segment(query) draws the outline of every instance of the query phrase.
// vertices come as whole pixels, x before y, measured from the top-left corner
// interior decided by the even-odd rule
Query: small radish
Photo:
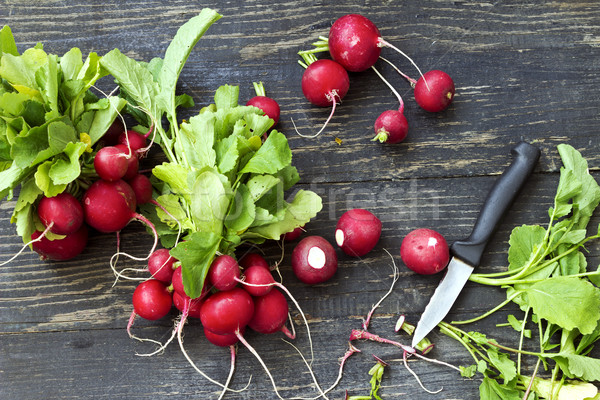
[[[228,255],[218,255],[213,261],[209,269],[207,276],[208,281],[215,289],[222,291],[232,290],[237,284],[236,279],[239,279],[240,275],[240,268],[236,260],[232,257]]]
[[[123,144],[118,144],[113,147],[119,148],[126,156],[127,164],[127,169],[125,173],[122,178],[124,180],[130,180],[138,174],[139,166],[139,161],[136,155],[132,152],[131,155],[127,146]]]
[[[251,296],[244,290],[237,287],[231,290],[218,292],[213,294],[206,299],[201,308],[201,321],[205,329],[217,334],[230,334],[238,332],[245,327],[252,318],[254,311],[254,304]]]
[[[347,72],[341,65],[334,61],[327,59],[316,60],[316,57],[307,67],[303,75],[301,84],[303,93],[307,100],[316,106],[325,107],[332,106],[331,113],[322,127],[316,134],[308,136],[302,134],[301,136],[310,138],[318,136],[325,128],[331,119],[335,111],[337,105],[344,97],[347,93],[349,88],[349,77]]]
[[[36,240],[32,243],[31,243],[33,250],[40,254],[42,259],[48,259],[58,261],[62,261],[72,259],[81,253],[86,247],[88,239],[88,230],[86,225],[83,223],[77,231],[66,235],[61,239],[50,240],[43,236],[43,232],[35,231],[32,235],[32,240]]]
[[[172,277],[171,284],[173,288],[174,291],[182,295],[186,295],[183,284],[182,275],[182,268],[180,264],[174,271]]]
[[[319,236],[308,236],[300,241],[293,250],[291,260],[293,272],[299,280],[307,284],[316,284],[324,282],[330,279],[335,273],[337,269],[337,256],[333,247],[327,240]]]
[[[252,266],[257,265],[261,266],[268,270],[270,269],[269,265],[263,256],[257,253],[248,253],[240,257],[239,264],[244,270]]]
[[[235,333],[227,334],[216,334],[204,328],[204,332],[205,336],[209,342],[217,346],[224,347],[228,347],[235,344],[239,341],[238,337]],[[239,333],[243,336],[245,329],[241,329]]]
[[[182,312],[185,310],[186,302],[189,302],[188,309],[188,317],[199,319],[200,317],[200,309],[204,300],[203,298],[191,299],[187,295],[183,295],[175,291],[172,292],[173,303],[178,310]]]
[[[254,298],[254,314],[248,325],[252,329],[260,333],[269,334],[281,331],[289,333],[285,327],[288,317],[289,310],[287,301],[284,295],[279,290],[275,289],[264,295]]]
[[[304,231],[303,227],[298,227],[293,230],[284,234],[282,238],[286,241],[293,241],[297,240],[301,236]]]
[[[172,306],[172,296],[165,284],[152,278],[139,284],[134,291],[132,301],[135,314],[136,314],[148,320],[156,320],[162,318],[168,314]]]
[[[106,146],[113,146],[118,144],[118,139],[121,134],[125,131],[125,126],[123,121],[119,118],[116,118],[101,138],[101,142]]]
[[[171,283],[174,271],[173,264],[177,260],[170,255],[168,249],[161,248],[154,251],[150,256],[148,260],[148,269],[153,278],[167,284]]]
[[[406,118],[402,112],[395,110],[386,110],[375,120],[374,128],[376,135],[373,140],[383,143],[388,143],[393,144],[401,142],[405,139],[408,133],[408,123]]]
[[[149,203],[153,200],[153,189],[152,184],[149,178],[142,174],[137,174],[127,181],[127,182],[131,187],[134,192],[136,200],[137,205]]]
[[[244,270],[244,278],[243,280],[244,288],[251,296],[262,296],[268,293],[273,287],[275,281],[269,269],[265,268],[261,265],[256,264],[249,267]],[[264,286],[251,286],[253,285],[266,285]]]
[[[80,202],[74,196],[67,192],[63,192],[53,197],[42,197],[38,204],[37,209],[38,216],[45,227],[52,225],[49,230],[53,233],[61,235],[65,235],[73,233],[79,230],[83,223],[84,219],[83,209]]]
[[[273,99],[267,96],[262,82],[258,83],[254,82],[253,84],[256,94],[256,96],[250,99],[246,104],[248,106],[253,106],[258,108],[262,110],[266,116],[270,118],[274,121],[273,126],[274,126],[278,123],[280,115],[280,108],[278,103]]]
[[[400,250],[401,257],[405,265],[410,269],[419,274],[434,274],[444,269],[447,265],[449,261],[449,249],[446,241],[444,237],[436,231],[425,228],[421,228],[412,231],[403,239]]]
[[[128,130],[120,134],[118,139],[118,143],[124,146],[129,149],[131,148],[132,153],[136,155],[140,159],[146,146],[146,139],[150,131],[145,135],[132,130]]]
[[[108,146],[100,149],[94,158],[94,169],[101,179],[108,181],[115,181],[121,179],[127,173],[129,165],[126,152],[115,146]]]
[[[353,209],[344,213],[337,222],[335,234],[336,243],[346,254],[355,257],[360,257],[365,255],[373,249],[379,240],[382,228],[382,223],[376,216],[369,211],[364,209]]]
[[[122,180],[112,181],[98,180],[92,184],[84,194],[82,201],[86,223],[99,231],[104,233],[120,231],[134,218],[142,217],[135,213],[136,208],[136,204],[135,194],[129,185]]]
[[[432,70],[425,73],[417,82],[415,86],[414,93],[415,99],[419,106],[425,110],[431,112],[438,112],[447,108],[454,98],[455,90],[455,86],[451,77],[445,72],[438,70]]]

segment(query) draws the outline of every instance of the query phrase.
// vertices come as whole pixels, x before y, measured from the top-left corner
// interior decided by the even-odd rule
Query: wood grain
[[[43,41],[45,51],[62,54],[74,46],[103,54],[116,47],[140,61],[162,55],[178,27],[204,7],[214,7],[224,15],[200,41],[182,72],[178,90],[191,94],[197,103],[189,115],[211,101],[215,88],[224,83],[240,85],[241,101],[252,96],[252,82],[261,80],[283,109],[279,128],[288,136],[303,188],[314,190],[324,198],[324,209],[306,229],[332,241],[336,220],[345,210],[358,207],[369,208],[384,221],[382,238],[375,250],[361,261],[339,253],[339,269],[333,281],[310,288],[296,281],[288,267],[293,243],[286,244],[281,271],[284,281],[307,314],[315,345],[314,371],[325,388],[334,381],[350,330],[358,327],[371,306],[389,289],[392,262],[383,249],[389,249],[402,273],[393,294],[379,308],[371,325],[374,333],[410,341],[392,331],[399,312],[415,323],[441,276],[415,276],[402,265],[398,252],[402,237],[417,226],[439,229],[449,241],[467,237],[489,188],[510,161],[510,149],[521,137],[540,146],[543,155],[530,182],[500,226],[485,254],[481,269],[494,272],[505,268],[510,229],[520,224],[545,224],[558,180],[560,162],[555,145],[567,142],[582,152],[597,180],[600,176],[599,111],[600,3],[593,1],[528,2],[519,0],[487,2],[429,0],[381,1],[168,1],[97,1],[3,0],[0,9],[0,23],[10,25],[21,50]],[[77,259],[62,263],[43,263],[29,250],[0,270],[0,400],[71,399],[218,398],[218,387],[207,382],[190,367],[175,342],[157,357],[136,356],[154,349],[151,345],[130,339],[125,332],[134,282],[115,282],[107,263],[117,245],[114,236],[94,233],[88,249]],[[388,65],[379,61],[375,67],[398,89],[405,101],[410,130],[407,141],[393,147],[372,142],[373,123],[379,112],[397,107],[396,98],[372,71],[351,74],[351,88],[325,133],[312,140],[295,135],[291,118],[302,133],[313,133],[325,120],[330,110],[313,107],[302,96],[297,52],[328,31],[335,18],[347,13],[364,13],[379,26],[382,36],[409,54],[424,70],[443,69],[454,78],[458,92],[451,108],[435,116],[417,108],[409,85]],[[329,398],[341,399],[346,389],[353,395],[367,394],[372,353],[390,362],[380,393],[384,398],[445,399],[477,399],[479,381],[460,378],[453,369],[410,361],[427,388],[444,390],[435,396],[423,392],[403,366],[400,353],[394,348],[373,343],[359,343],[362,352],[350,358],[344,377]],[[248,339],[270,366],[283,398],[317,395],[299,355],[277,335],[262,336],[249,332]],[[207,374],[223,383],[229,370],[229,351],[207,344],[198,321],[191,321],[185,328],[185,348]],[[241,388],[252,377],[248,391],[227,394],[226,399],[273,399],[277,397],[255,357],[240,347],[232,388]],[[451,312],[450,319],[464,319],[477,315],[504,300],[502,291],[469,283]],[[17,251],[21,244],[10,221],[14,200],[0,203],[0,251],[4,260]],[[469,356],[457,343],[434,331],[435,357],[458,366],[470,363]],[[123,233],[123,245],[131,252],[142,256],[152,244],[140,225],[130,225]],[[511,330],[494,326],[516,308],[512,307],[474,326],[511,345],[517,339]],[[169,318],[157,322],[135,321],[134,330],[138,336],[166,340],[173,322]],[[411,64],[388,48],[381,53],[413,77],[418,75]],[[307,355],[306,331],[294,310],[298,333],[295,344]],[[271,263],[279,259],[280,249],[273,242],[262,248]],[[600,264],[598,244],[590,248],[589,265]],[[114,84],[107,78],[98,86],[110,91]],[[140,266],[124,260],[122,266]]]

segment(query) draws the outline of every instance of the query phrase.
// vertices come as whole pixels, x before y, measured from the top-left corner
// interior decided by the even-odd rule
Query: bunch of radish
[[[349,78],[347,72],[360,72],[371,68],[390,88],[399,100],[398,110],[385,110],[374,122],[375,134],[374,140],[384,143],[397,143],[403,141],[408,133],[408,123],[404,115],[404,103],[401,96],[377,70],[374,66],[379,59],[391,64],[388,60],[380,56],[383,47],[387,47],[400,53],[416,68],[420,76],[418,80],[413,79],[394,66],[397,71],[414,87],[414,96],[417,103],[422,109],[431,112],[439,112],[445,110],[453,100],[455,92],[454,82],[448,74],[439,70],[432,70],[423,74],[414,61],[406,54],[383,38],[375,24],[367,18],[358,14],[347,14],[336,20],[330,29],[328,37],[319,37],[319,41],[313,43],[314,49],[298,52],[304,61],[299,62],[305,69],[302,79],[302,91],[307,100],[317,106],[323,107],[332,106],[332,111],[322,128],[315,135],[300,135],[304,137],[315,137],[321,133],[332,117],[336,107],[349,90]],[[328,50],[332,58],[318,60],[314,54]]]

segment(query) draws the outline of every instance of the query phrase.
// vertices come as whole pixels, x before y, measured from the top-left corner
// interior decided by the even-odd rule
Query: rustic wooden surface
[[[593,174],[600,179],[600,144],[597,133],[600,126],[600,3],[593,1],[497,1],[485,2],[426,0],[382,1],[179,1],[98,1],[0,0],[0,24],[10,24],[21,50],[40,41],[50,53],[62,54],[73,46],[103,54],[116,47],[139,61],[162,55],[177,28],[205,6],[216,8],[225,16],[210,29],[189,58],[180,80],[180,89],[192,95],[199,107],[211,101],[212,92],[221,84],[239,84],[242,100],[252,96],[252,81],[263,80],[269,94],[282,105],[281,130],[287,133],[301,177],[301,186],[316,190],[324,198],[324,209],[306,229],[332,240],[336,219],[347,209],[364,206],[383,220],[383,236],[374,251],[361,260],[339,254],[339,273],[327,284],[309,287],[297,282],[289,270],[291,244],[287,244],[282,270],[284,280],[309,317],[315,345],[314,371],[325,388],[335,379],[351,328],[359,327],[363,317],[390,286],[391,261],[383,249],[391,251],[402,275],[392,295],[381,306],[373,319],[372,332],[394,338],[393,325],[401,312],[415,323],[441,276],[415,276],[402,265],[398,252],[403,235],[418,227],[433,227],[452,241],[468,236],[488,189],[510,161],[509,150],[521,137],[540,146],[543,154],[532,178],[501,225],[484,257],[482,271],[495,271],[505,267],[508,234],[514,226],[525,223],[545,223],[558,178],[559,159],[555,149],[558,143],[570,143],[587,157]],[[42,262],[30,251],[0,269],[0,400],[75,399],[217,398],[219,388],[198,375],[189,365],[175,343],[153,358],[135,355],[153,350],[152,346],[129,339],[125,330],[134,283],[121,281],[116,286],[107,264],[115,246],[115,236],[93,234],[89,247],[78,259],[62,263]],[[362,13],[376,22],[383,36],[412,56],[423,69],[444,69],[454,78],[458,93],[449,110],[434,116],[417,108],[408,85],[385,63],[376,65],[405,98],[410,131],[407,141],[395,146],[371,142],[373,122],[380,112],[396,107],[396,99],[371,70],[351,75],[351,88],[325,134],[315,139],[299,138],[292,129],[291,118],[307,132],[323,122],[329,110],[314,108],[302,97],[296,51],[307,48],[318,35],[326,35],[333,20],[346,13]],[[423,392],[402,365],[401,355],[395,348],[369,343],[358,343],[363,352],[350,358],[343,380],[329,398],[342,399],[346,388],[352,395],[367,394],[373,353],[389,362],[380,394],[386,399],[477,399],[479,379],[465,379],[449,368],[416,362],[411,364],[429,389],[444,388],[437,396]],[[265,337],[250,333],[246,336],[270,367],[283,397],[317,395],[297,353],[276,334]],[[209,376],[224,382],[229,369],[229,351],[208,344],[194,320],[185,329],[185,345],[190,355]],[[247,350],[240,348],[232,387],[240,388],[253,376],[247,392],[227,394],[228,399],[276,399],[276,395],[257,361]],[[502,291],[469,283],[448,318],[462,319],[480,314],[503,299]],[[8,219],[15,202],[0,203],[0,249],[4,260],[16,251],[21,243]],[[435,331],[429,337],[437,344],[432,356],[456,365],[471,363],[462,346]],[[134,224],[123,231],[123,247],[141,256],[152,243]],[[474,326],[510,345],[518,338],[511,329],[494,327],[510,309]],[[170,319],[155,322],[136,322],[134,329],[139,336],[165,340],[169,333]],[[410,64],[386,48],[382,53],[412,74]],[[307,350],[306,330],[299,324],[296,345]],[[272,263],[281,255],[273,243],[263,248]],[[591,247],[589,265],[599,264],[598,247]]]

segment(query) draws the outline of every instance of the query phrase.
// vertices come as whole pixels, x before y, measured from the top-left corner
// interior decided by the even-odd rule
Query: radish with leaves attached
[[[273,126],[277,125],[280,115],[280,107],[278,103],[273,99],[266,96],[266,92],[264,86],[262,82],[258,83],[254,82],[253,85],[256,93],[257,94],[246,103],[247,106],[253,106],[258,108],[262,110],[266,116],[270,118],[274,121]]]

